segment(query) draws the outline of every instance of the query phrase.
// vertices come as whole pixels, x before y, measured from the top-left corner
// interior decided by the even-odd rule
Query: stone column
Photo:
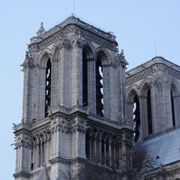
[[[96,162],[97,154],[97,132],[94,136],[94,159]]]
[[[90,130],[89,137],[89,159],[92,160],[92,132]]]
[[[106,144],[107,146],[106,142],[107,140],[105,136],[104,138],[104,145],[103,143],[104,149],[104,155],[103,159],[105,159],[103,161],[105,166],[108,164],[106,163],[107,161],[106,148]]]
[[[113,166],[115,170],[116,168],[116,159],[117,161],[116,157],[117,159],[116,148],[116,141],[114,139],[113,146]]]
[[[174,110],[175,114],[174,112],[175,116],[175,122],[176,126],[180,125],[180,96],[174,96]]]
[[[111,152],[112,148],[112,141],[110,136],[109,141],[109,158],[108,156],[109,160],[109,166],[112,167],[112,150]]]
[[[35,140],[34,142],[34,169],[38,168],[37,167],[37,145]]]
[[[102,164],[102,133],[99,133],[99,140],[98,138],[99,144],[99,163]]]
[[[132,123],[133,121],[133,102],[127,102],[127,120]]]
[[[142,136],[142,138],[147,136],[148,134],[148,116],[147,112],[148,114],[147,109],[147,97],[145,96],[139,96],[140,110],[140,137],[139,135],[140,139]]]
[[[95,114],[96,112],[96,70],[95,67],[96,69],[95,65],[96,63],[95,59],[88,59],[88,105],[89,111]]]

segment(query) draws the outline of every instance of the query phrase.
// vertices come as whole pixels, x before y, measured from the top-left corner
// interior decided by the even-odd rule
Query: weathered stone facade
[[[130,150],[132,142],[132,125],[127,120],[125,113],[126,105],[125,101],[126,97],[125,90],[125,70],[127,63],[124,57],[123,52],[119,54],[117,48],[117,43],[114,35],[102,31],[72,16],[60,24],[45,32],[42,23],[36,37],[31,39],[24,63],[22,64],[24,75],[23,122],[13,127],[16,137],[16,171],[14,175],[16,180],[33,180],[46,179],[57,180],[64,179],[63,174],[72,170],[78,172],[83,163],[92,162],[109,169],[113,168],[117,171],[124,171],[125,167],[130,164]],[[82,70],[86,67],[86,71]],[[124,175],[123,179],[127,179]]]
[[[141,138],[145,137],[151,134],[156,134],[165,131],[170,128],[175,127],[180,125],[180,110],[179,112],[180,104],[180,89],[179,91],[180,83],[180,67],[168,61],[161,57],[156,57],[142,65],[135,68],[131,70],[126,73],[127,91],[127,100],[128,118],[133,120],[133,110],[134,96],[137,94],[140,107],[140,116],[141,122],[139,127],[140,137]],[[148,112],[148,90],[150,96],[149,96],[151,104],[151,111]],[[149,132],[150,128],[148,130],[148,123],[150,125],[151,122],[151,132]],[[148,113],[150,117],[148,117]]]
[[[180,177],[180,159],[179,152],[180,143],[179,145],[180,121],[180,67],[172,63],[161,57],[156,57],[151,60],[133,69],[126,72],[127,94],[127,115],[129,119],[134,122],[134,127],[135,131],[134,136],[135,140],[142,143],[142,147],[148,152],[149,159],[150,157],[154,164],[144,175],[142,179],[148,179],[152,180],[161,179],[173,180]]]
[[[69,173],[77,175],[75,179],[82,179],[82,168],[89,163],[95,167],[102,167],[107,172],[117,172],[118,176],[116,179],[125,180],[129,179],[129,169],[131,169],[132,159],[132,154],[131,149],[134,141],[137,142],[141,141],[143,146],[149,153],[152,159],[159,163],[148,169],[141,175],[141,179],[163,179],[166,173],[166,179],[172,179],[179,178],[180,172],[179,164],[180,160],[178,155],[180,146],[178,138],[180,123],[180,67],[168,61],[161,57],[156,57],[149,61],[125,73],[127,63],[122,52],[118,54],[117,43],[114,36],[82,21],[73,16],[46,32],[42,24],[36,36],[32,38],[23,64],[24,80],[23,117],[22,122],[14,127],[14,131],[16,138],[15,149],[16,147],[16,168],[14,176],[16,180],[60,180],[73,179],[67,177]],[[174,140],[173,148],[168,149],[173,152],[167,151],[167,144],[166,140],[173,141],[172,136]],[[159,152],[156,147],[156,141],[161,146]],[[172,158],[163,158],[168,155]]]

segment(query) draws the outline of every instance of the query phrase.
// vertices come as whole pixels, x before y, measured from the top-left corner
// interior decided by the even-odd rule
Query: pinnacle
[[[43,24],[43,22],[41,22],[41,25],[39,29],[36,34],[38,35],[36,36],[41,36],[42,34],[45,30]]]

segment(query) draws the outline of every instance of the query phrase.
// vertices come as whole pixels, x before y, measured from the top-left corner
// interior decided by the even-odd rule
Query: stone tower
[[[180,67],[167,60],[162,57],[154,57],[153,59],[131,70],[126,73],[127,91],[127,109],[128,119],[134,120],[136,124],[135,133],[136,134],[135,141],[136,141],[140,138],[144,138],[155,134],[162,133],[172,128],[179,127],[180,123],[180,113],[179,109],[180,105],[180,93],[179,89],[180,85]],[[135,105],[134,116],[133,115],[133,105]]]
[[[45,31],[42,23],[36,37],[31,39],[24,63],[22,64],[24,75],[23,117],[21,123],[14,126],[14,131],[16,138],[16,168],[14,176],[16,180],[57,180],[64,179],[68,172],[79,173],[81,168],[84,164],[94,164],[109,169],[114,169],[119,172],[124,172],[130,163],[130,149],[132,141],[132,128],[131,123],[127,121],[125,114],[126,110],[125,77],[125,68],[127,63],[122,52],[119,54],[117,48],[117,43],[114,36],[82,21],[76,17],[72,16],[48,31]],[[121,178],[126,180],[126,174]]]

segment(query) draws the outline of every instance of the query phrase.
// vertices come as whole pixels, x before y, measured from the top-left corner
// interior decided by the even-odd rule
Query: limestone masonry
[[[16,168],[14,176],[16,180],[49,180],[92,179],[88,176],[94,174],[94,179],[99,179],[98,175],[96,175],[97,169],[102,169],[106,176],[103,178],[126,180],[131,179],[129,171],[132,169],[133,153],[133,147],[140,143],[143,151],[147,151],[150,158],[153,159],[154,165],[149,168],[145,168],[140,173],[139,179],[176,179],[180,178],[180,86],[180,67],[172,63],[161,57],[156,57],[149,61],[131,70],[125,72],[127,63],[122,50],[120,54],[117,48],[118,44],[113,34],[101,30],[91,25],[86,23],[75,17],[72,16],[46,32],[42,24],[35,37],[31,39],[25,59],[22,65],[24,74],[23,116],[21,123],[14,126],[14,131],[16,138],[15,149],[16,147]],[[90,173],[90,166],[94,166],[94,170]],[[110,174],[116,173],[116,178]]]

